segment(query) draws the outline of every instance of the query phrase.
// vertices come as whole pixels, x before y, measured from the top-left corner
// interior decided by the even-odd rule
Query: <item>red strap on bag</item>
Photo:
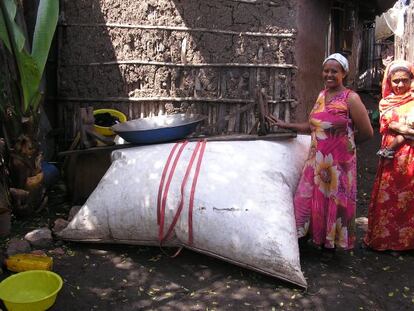
[[[181,184],[180,193],[180,201],[172,222],[165,236],[161,241],[161,243],[166,240],[168,240],[178,220],[184,205],[184,195],[185,187],[187,183],[188,177],[190,173],[193,166],[194,161],[199,149],[200,149],[201,141],[197,142],[196,146],[193,152],[189,163],[187,167],[186,172]]]
[[[164,188],[164,183],[167,172],[174,153],[178,146],[179,146],[180,142],[177,142],[173,147],[170,153],[166,163],[163,170],[161,179],[158,192],[157,205],[157,223],[159,226],[160,222],[161,205],[163,186]]]
[[[190,199],[189,201],[188,222],[188,227],[189,235],[188,244],[192,246],[193,240],[193,225],[192,218],[193,220],[193,215],[194,197],[198,178],[204,153],[206,146],[206,140],[203,140],[200,153],[198,159],[191,189]]]
[[[197,154],[199,155],[193,179],[190,196],[189,205],[189,242],[193,242],[192,225],[192,216],[195,190],[203,156],[206,145],[206,140],[198,141],[192,154],[180,187],[180,201],[172,222],[169,227],[164,237],[165,214],[166,204],[169,188],[177,165],[180,157],[188,141],[176,143],[170,153],[165,166],[163,170],[158,192],[157,205],[157,222],[159,226],[159,241],[161,246],[163,242],[169,239],[182,211],[184,204],[184,196],[185,188]],[[172,167],[169,174],[164,190],[164,182],[171,162],[177,148],[181,144],[180,148],[175,156]]]
[[[181,146],[177,153],[175,158],[166,183],[165,188],[162,195],[161,206],[160,214],[159,229],[159,239],[161,242],[163,235],[164,224],[165,218],[165,212],[166,202],[171,181],[175,171],[178,161],[185,146],[187,145],[188,141],[181,142],[182,145]]]

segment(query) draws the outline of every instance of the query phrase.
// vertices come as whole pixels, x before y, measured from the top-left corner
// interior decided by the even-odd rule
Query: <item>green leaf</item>
[[[14,49],[21,51],[23,50],[26,39],[18,24],[17,24],[15,20],[17,11],[17,7],[14,0],[4,0],[2,9],[3,9],[4,18],[10,35],[11,36],[10,40],[12,40],[14,45]]]
[[[4,3],[4,8],[9,16],[10,16],[13,21],[16,15],[17,9],[17,8],[16,4],[14,0],[4,0],[3,5]]]
[[[34,95],[31,100],[29,104],[30,107],[33,112],[37,111],[38,105],[40,104],[42,97],[42,95],[39,90],[34,94]]]
[[[20,85],[23,101],[23,111],[27,111],[28,108],[32,99],[38,91],[38,88],[40,83],[41,75],[35,62],[25,49],[25,37],[20,27],[15,21],[17,9],[16,4],[14,0],[4,0],[2,3],[2,9],[4,16],[5,23],[7,27],[10,37],[9,37],[19,72],[20,80]]]
[[[3,11],[0,6],[0,39],[11,53],[12,53],[12,49],[11,44],[7,30],[5,21],[3,15]]]
[[[41,98],[39,88],[55,30],[56,29],[59,12],[59,0],[40,0],[38,10],[33,40],[33,45],[31,55],[25,48],[26,39],[19,25],[16,21],[17,7],[15,0],[4,0],[2,3],[2,9],[5,24],[8,30],[9,38],[15,57],[20,76],[20,81],[23,98],[23,112],[27,113],[29,109],[36,110]]]
[[[33,37],[32,56],[35,60],[40,71],[43,72],[47,59],[54,34],[57,24],[59,13],[59,0],[40,0],[37,15],[36,23]]]
[[[32,101],[37,95],[41,79],[41,74],[33,58],[25,51],[22,51],[15,54],[16,56],[20,77],[21,85],[23,93],[23,109],[26,113]]]

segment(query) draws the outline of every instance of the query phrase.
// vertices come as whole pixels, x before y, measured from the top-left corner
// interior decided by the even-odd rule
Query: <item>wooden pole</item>
[[[295,65],[291,64],[281,63],[221,63],[184,63],[162,62],[153,61],[135,60],[116,60],[118,61],[96,62],[90,63],[68,64],[62,64],[61,66],[67,67],[84,66],[94,66],[125,65],[150,65],[155,66],[178,67],[235,67],[258,68],[270,68],[293,69],[298,69]]]
[[[171,31],[194,32],[200,32],[215,33],[227,35],[243,36],[264,37],[287,38],[294,38],[297,33],[286,31],[277,33],[257,32],[243,32],[227,30],[216,29],[206,28],[195,28],[179,26],[162,26],[154,25],[132,24],[110,23],[59,23],[57,27],[97,27],[120,28],[138,29],[147,30],[164,30]]]
[[[73,97],[59,97],[56,99],[60,102],[182,102],[186,101],[191,102],[198,102],[221,103],[232,103],[236,104],[243,103],[253,103],[255,99],[219,98],[195,97],[155,97],[117,97],[95,98],[91,97],[87,98]],[[278,100],[269,100],[268,103],[276,104],[279,103],[292,103],[296,101],[295,99],[282,99]]]

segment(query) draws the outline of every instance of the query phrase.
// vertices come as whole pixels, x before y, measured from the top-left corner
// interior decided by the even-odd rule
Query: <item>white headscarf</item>
[[[322,65],[326,65],[324,64],[329,60],[334,60],[338,62],[342,67],[347,74],[349,71],[349,65],[348,61],[344,56],[339,53],[335,53],[330,55],[324,60],[324,61]]]
[[[411,68],[411,64],[407,61],[403,60],[397,60],[393,62],[392,62],[388,70],[388,76],[389,76],[395,72],[401,70],[408,72],[410,74],[412,74],[410,68]]]

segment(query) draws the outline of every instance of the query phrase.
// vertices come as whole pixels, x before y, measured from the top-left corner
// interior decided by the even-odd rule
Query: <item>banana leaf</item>
[[[10,41],[8,35],[6,25],[1,7],[0,8],[0,40],[4,42],[4,44],[11,53],[12,51],[12,49]]]
[[[59,0],[41,0],[39,3],[35,28],[33,38],[33,43],[31,55],[35,60],[38,67],[39,71],[43,73],[49,52],[58,20],[59,10]]]
[[[39,88],[50,48],[57,23],[59,12],[59,5],[58,0],[40,0],[39,3],[31,53],[25,48],[26,39],[22,31],[20,26],[16,21],[17,6],[15,0],[2,0],[1,8],[8,34],[8,38],[11,42],[13,52],[19,72],[23,101],[23,112],[35,111],[40,101]],[[7,45],[3,33],[0,38]]]

